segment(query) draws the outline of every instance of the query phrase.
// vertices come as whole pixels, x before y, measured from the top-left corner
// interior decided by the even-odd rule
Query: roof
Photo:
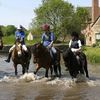
[[[97,18],[91,26],[92,27],[95,25],[98,20],[100,20],[100,16],[97,17]]]

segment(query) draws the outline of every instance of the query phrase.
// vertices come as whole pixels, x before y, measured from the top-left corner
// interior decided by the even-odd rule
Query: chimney
[[[97,0],[92,0],[92,22],[94,22],[97,18],[99,15],[99,1]]]

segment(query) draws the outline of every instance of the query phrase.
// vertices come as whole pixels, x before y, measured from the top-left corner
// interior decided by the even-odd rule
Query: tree
[[[86,27],[87,22],[90,20],[89,12],[86,8],[82,7],[77,7],[76,12],[76,14],[79,20],[81,25],[83,25],[82,28]]]
[[[0,26],[0,37],[3,37],[2,26]]]
[[[15,31],[16,31],[16,27],[13,25],[7,25],[6,28],[5,36],[14,35]]]
[[[38,7],[40,8],[35,9],[35,11],[34,11],[36,15],[36,16],[32,21],[31,26],[31,30],[33,27],[35,31],[36,28],[36,30],[40,30],[40,25],[44,24],[42,23],[46,23],[50,24],[50,25],[52,29],[56,35],[57,36],[59,36],[58,32],[59,33],[64,33],[63,36],[65,37],[67,34],[73,32],[71,31],[75,31],[80,32],[83,27],[83,24],[85,28],[85,24],[87,20],[88,21],[89,12],[84,8],[80,7],[76,8],[76,11],[73,5],[66,1],[62,0],[42,0],[42,4]]]
[[[57,31],[62,29],[61,26],[65,26],[62,24],[66,24],[64,22],[68,23],[67,22],[69,21],[70,16],[72,16],[73,10],[73,6],[69,3],[62,0],[43,0],[42,4],[39,8],[35,9],[36,16],[35,19],[36,20],[35,23],[33,22],[32,21],[33,25],[34,26],[38,26],[38,28],[41,24],[46,23],[50,24],[52,28],[55,32],[59,32]]]

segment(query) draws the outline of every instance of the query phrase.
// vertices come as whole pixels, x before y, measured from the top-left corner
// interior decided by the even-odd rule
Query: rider
[[[53,60],[53,63],[57,64],[57,59],[56,61],[57,57],[57,52],[55,48],[53,46],[54,40],[55,36],[54,38],[54,33],[50,31],[50,26],[47,24],[43,24],[42,27],[41,27],[44,32],[42,35],[42,41],[41,41],[43,45],[43,46],[47,47],[50,52],[50,54]]]
[[[15,47],[15,44],[19,39],[22,45],[23,50],[27,53],[27,51],[28,51],[24,41],[25,35],[24,30],[23,32],[23,27],[20,25],[15,32],[15,42],[13,46],[9,49],[9,53],[8,57],[5,61],[9,63],[10,61],[11,56],[12,52]]]
[[[75,54],[77,59],[79,59],[80,54],[81,50],[81,46],[82,46],[81,42],[79,38],[79,34],[76,32],[72,32],[71,36],[72,38],[69,43],[69,48],[71,48],[71,51]]]

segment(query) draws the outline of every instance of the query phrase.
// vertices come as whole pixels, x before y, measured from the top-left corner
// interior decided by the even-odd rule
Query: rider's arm
[[[82,45],[80,40],[78,40],[79,48],[80,51],[81,49],[81,47]]]
[[[69,45],[69,49],[71,46],[72,40],[70,40]]]
[[[52,47],[54,40],[54,33],[51,33],[51,41],[49,45],[48,46],[48,47]]]
[[[41,38],[41,42],[43,45],[44,40],[45,36],[44,38],[44,34],[42,34]]]
[[[80,40],[78,40],[78,42],[79,48],[75,49],[77,48],[71,48],[72,52],[78,52],[82,49],[81,48],[82,45]]]

